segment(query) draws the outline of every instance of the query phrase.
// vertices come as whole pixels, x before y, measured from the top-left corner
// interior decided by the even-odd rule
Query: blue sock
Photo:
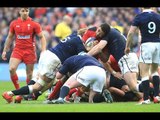
[[[70,88],[66,86],[62,86],[60,93],[60,98],[64,98],[63,99],[68,95],[70,89],[68,89]]]

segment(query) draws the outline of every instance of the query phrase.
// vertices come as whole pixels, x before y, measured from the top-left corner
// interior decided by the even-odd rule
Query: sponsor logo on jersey
[[[30,39],[30,35],[17,35],[17,38],[20,39]]]
[[[32,25],[28,24],[27,27],[28,25],[28,30],[30,30],[30,26]]]

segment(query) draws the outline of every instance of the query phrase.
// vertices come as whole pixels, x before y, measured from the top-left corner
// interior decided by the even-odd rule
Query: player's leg
[[[76,82],[76,77],[74,76],[75,74],[71,76],[65,83],[62,87],[60,91],[60,95],[58,99],[53,101],[53,103],[58,103],[58,104],[60,103],[64,103],[64,99],[68,94],[70,90],[70,89],[78,87],[82,85],[82,84],[77,81]]]
[[[51,93],[48,97],[48,101],[49,100],[55,99],[55,98],[60,90],[60,89],[64,83],[65,83],[68,78],[68,76],[65,76],[61,79],[57,81],[59,82],[57,82],[55,87]]]
[[[141,80],[142,80],[143,92],[144,96],[143,94],[143,99],[144,101],[149,99],[149,71],[150,65],[148,64],[143,63],[139,63],[140,70]]]
[[[26,64],[26,76],[27,74],[26,83],[28,84],[32,78],[34,68],[34,64]]]
[[[154,88],[153,86],[154,90],[154,103],[159,103],[160,102],[159,91],[159,87],[160,83],[158,71],[158,64],[152,63],[151,68],[151,73],[153,84]]]
[[[129,87],[131,91],[133,91],[140,100],[142,97],[142,93],[140,93],[138,87],[139,85],[137,83],[137,73],[135,72],[136,73],[128,72],[124,74],[124,79]]]
[[[89,99],[89,103],[93,103],[93,99],[96,94],[98,94],[98,92],[94,91],[91,89],[90,88]]]
[[[122,72],[125,82],[126,82],[130,89],[132,91],[136,94],[139,99],[143,98],[142,97],[142,94],[139,92],[138,87],[137,81],[138,69],[138,58],[136,54],[134,53],[129,53],[128,55],[124,55],[119,61],[118,63]]]
[[[5,92],[4,92],[2,96],[3,96],[3,97],[8,103],[12,102],[12,97],[16,95],[25,95],[37,92],[43,89],[44,86],[52,80],[50,79],[44,75],[42,76],[40,76],[37,81],[34,85],[29,85],[22,87],[19,89],[11,91]]]
[[[18,89],[20,88],[18,81],[18,76],[16,72],[17,69],[19,64],[21,63],[21,60],[16,58],[10,58],[9,65],[10,76],[15,88]]]

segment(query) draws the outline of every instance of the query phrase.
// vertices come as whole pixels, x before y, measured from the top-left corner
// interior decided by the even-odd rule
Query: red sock
[[[62,88],[63,83],[60,79],[56,84],[55,88],[54,89],[51,93],[48,98],[50,100],[54,99],[60,90],[61,86]]]
[[[78,88],[74,88],[70,90],[68,95],[71,96],[73,93],[78,91]]]
[[[27,78],[26,81],[27,86],[28,84],[30,81],[31,80]]]
[[[83,93],[83,91],[81,91],[80,87],[79,87],[76,93],[76,96],[82,97],[81,96]]]
[[[11,79],[13,83],[15,88],[18,89],[20,88],[18,81],[18,77],[16,73],[15,75],[11,76]]]

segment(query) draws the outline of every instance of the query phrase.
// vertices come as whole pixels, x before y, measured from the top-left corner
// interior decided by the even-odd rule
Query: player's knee
[[[36,92],[42,90],[43,86],[41,84],[37,83],[33,85],[33,92]]]
[[[16,67],[11,66],[9,69],[10,73],[12,73],[16,72]]]

